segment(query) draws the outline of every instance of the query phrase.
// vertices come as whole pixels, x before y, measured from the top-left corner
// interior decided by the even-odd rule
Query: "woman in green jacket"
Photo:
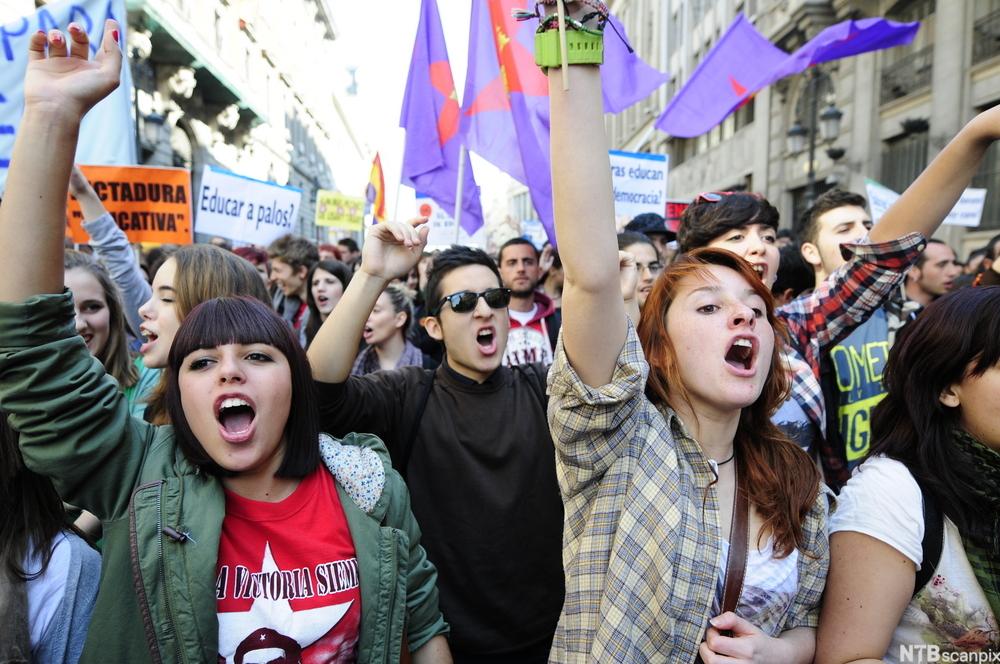
[[[68,40],[59,30],[30,36],[24,112],[15,145],[0,217],[0,258],[9,276],[0,282],[0,403],[19,436],[26,466],[50,478],[63,498],[96,514],[104,523],[105,543],[100,592],[81,661],[240,662],[259,656],[318,661],[396,662],[407,646],[416,661],[450,662],[435,586],[436,573],[423,552],[405,488],[376,437],[353,435],[341,442],[318,434],[308,362],[286,325],[262,304],[246,297],[205,301],[183,321],[168,358],[165,401],[173,426],[155,426],[129,416],[127,401],[73,329],[73,301],[62,285],[62,263],[65,193],[82,116],[117,86],[122,63],[117,23],[108,20],[96,59],[90,62],[87,32],[71,23]]]

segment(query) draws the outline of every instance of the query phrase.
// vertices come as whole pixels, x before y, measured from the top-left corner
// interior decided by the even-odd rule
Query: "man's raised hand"
[[[406,222],[387,221],[371,226],[362,251],[362,261],[359,269],[367,274],[387,281],[396,278],[404,277],[419,261],[427,241],[429,229],[426,225],[427,217],[418,217]]]

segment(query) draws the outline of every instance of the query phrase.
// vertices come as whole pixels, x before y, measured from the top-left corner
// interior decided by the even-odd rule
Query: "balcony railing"
[[[973,30],[973,49],[972,60],[973,64],[978,63],[1000,54],[1000,9],[981,18],[975,22]]]
[[[894,100],[907,96],[920,89],[930,85],[933,67],[933,44],[907,56],[884,69],[881,76],[881,90],[880,103],[884,104]]]

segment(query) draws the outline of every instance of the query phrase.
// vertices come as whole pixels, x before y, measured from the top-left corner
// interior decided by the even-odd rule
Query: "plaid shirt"
[[[843,244],[842,250],[847,261],[813,291],[778,309],[777,314],[787,324],[790,344],[785,349],[784,358],[792,377],[791,395],[822,434],[819,453],[828,481],[840,487],[850,475],[843,460],[827,441],[825,405],[820,379],[821,359],[831,347],[847,336],[889,300],[894,290],[905,278],[905,272],[923,250],[926,243],[922,234],[912,233],[895,240],[876,244]]]
[[[597,389],[586,386],[569,364],[561,340],[549,376],[549,420],[557,455],[557,474],[565,506],[563,557],[566,579],[566,595],[549,662],[693,662],[704,636],[720,572],[720,535],[716,492],[709,486],[715,478],[706,458],[672,410],[659,411],[643,393],[649,369],[632,323],[611,382]],[[799,557],[797,594],[787,611],[767,611],[760,628],[771,636],[798,626],[815,626],[828,564],[826,525],[827,499],[822,493],[804,523],[805,549]]]

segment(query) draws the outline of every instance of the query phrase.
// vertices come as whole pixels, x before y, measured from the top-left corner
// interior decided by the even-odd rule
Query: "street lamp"
[[[811,206],[816,199],[816,182],[815,159],[817,139],[825,143],[832,143],[838,138],[840,131],[840,124],[843,114],[834,104],[832,98],[820,114],[819,109],[820,85],[823,75],[815,65],[810,71],[807,90],[807,97],[811,121],[808,129],[797,119],[787,133],[789,153],[796,154],[808,149],[808,178],[806,207]],[[835,161],[845,155],[842,148],[829,147],[826,154]]]

